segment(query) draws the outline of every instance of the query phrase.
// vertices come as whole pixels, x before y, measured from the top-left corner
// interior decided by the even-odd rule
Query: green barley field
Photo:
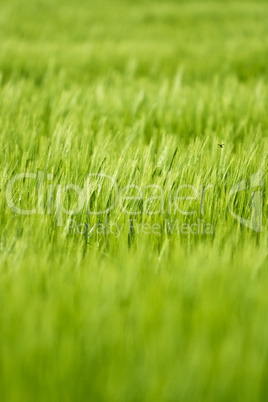
[[[264,1],[234,1],[124,0],[104,1],[0,0],[0,214],[0,400],[4,402],[60,402],[64,401],[121,402],[240,402],[267,401],[268,396],[268,203],[267,199],[268,137],[268,3]]]

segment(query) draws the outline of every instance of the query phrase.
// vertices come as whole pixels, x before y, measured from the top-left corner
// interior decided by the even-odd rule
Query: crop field
[[[80,1],[0,0],[0,388],[0,400],[4,402],[57,402],[61,401],[124,402],[239,402],[268,401],[268,198],[267,194],[268,144],[268,1],[230,1],[120,0]]]

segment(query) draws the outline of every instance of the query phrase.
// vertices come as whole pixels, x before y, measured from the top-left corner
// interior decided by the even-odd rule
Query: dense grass
[[[266,2],[121,1],[79,2],[0,1],[0,144],[1,148],[0,221],[0,397],[2,401],[236,401],[267,400],[268,380],[267,161],[268,104],[267,29],[268,7]],[[28,216],[15,213],[7,197],[11,178],[22,172],[34,174],[35,180],[26,178],[15,183],[11,194],[15,206],[25,209],[37,208],[36,214]],[[85,206],[70,214],[80,201],[76,190],[63,188],[71,183],[85,190]],[[245,184],[246,190],[230,195],[237,183]],[[239,222],[239,216],[248,221],[253,217],[254,228]]]

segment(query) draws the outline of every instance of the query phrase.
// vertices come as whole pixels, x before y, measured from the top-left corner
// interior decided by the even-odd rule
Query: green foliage
[[[265,1],[236,2],[178,1],[89,1],[69,2],[0,0],[0,141],[1,153],[0,212],[0,393],[2,401],[218,401],[254,401],[267,399],[268,356],[267,295],[268,278],[267,265],[267,155],[268,111],[267,28],[268,8]],[[34,215],[26,216],[13,212],[7,202],[7,191],[11,178],[22,172],[34,174],[36,179],[19,180],[12,188],[12,200],[20,209],[38,209]],[[71,184],[88,191],[84,208],[71,214],[79,202],[78,192],[65,187]],[[255,215],[258,231],[246,226]],[[245,190],[232,193],[238,183],[245,183]]]

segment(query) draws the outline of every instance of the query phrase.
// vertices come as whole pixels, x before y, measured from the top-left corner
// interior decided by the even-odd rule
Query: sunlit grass
[[[0,394],[3,401],[202,401],[244,401],[267,400],[267,310],[268,306],[267,243],[267,154],[268,106],[266,25],[268,9],[265,2],[230,3],[157,1],[80,3],[22,2],[13,0],[7,3],[0,1],[0,137],[1,157],[0,206]],[[29,175],[10,185],[20,172]],[[19,213],[19,209],[36,211],[29,215]]]

